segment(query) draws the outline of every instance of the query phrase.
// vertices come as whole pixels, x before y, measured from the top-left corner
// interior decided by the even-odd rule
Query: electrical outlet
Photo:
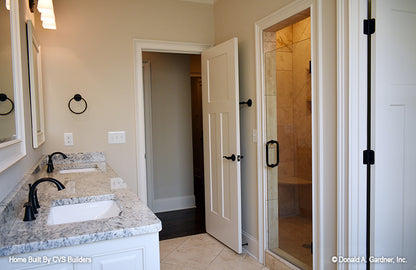
[[[114,178],[112,178],[110,179],[111,183],[111,189],[120,189],[127,188],[127,186],[125,182],[124,182],[122,178],[118,177]]]
[[[70,146],[74,145],[73,140],[73,134],[71,133],[64,133],[64,145],[69,146]]]
[[[121,144],[126,143],[125,131],[117,131],[115,132],[108,132],[108,143],[111,144]]]

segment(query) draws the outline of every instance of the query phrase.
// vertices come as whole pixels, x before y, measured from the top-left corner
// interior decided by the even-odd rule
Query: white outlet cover
[[[111,189],[122,189],[127,188],[127,186],[125,182],[124,182],[122,178],[118,177],[114,178],[112,178],[110,179],[111,183]]]
[[[126,140],[125,131],[116,131],[112,132],[108,132],[108,143],[111,144],[121,144],[126,143]]]
[[[64,133],[64,145],[69,146],[70,146],[74,145],[73,140],[73,134],[71,133]]]

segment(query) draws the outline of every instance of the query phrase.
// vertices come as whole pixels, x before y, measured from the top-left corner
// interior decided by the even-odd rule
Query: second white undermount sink
[[[122,212],[115,200],[108,199],[110,200],[92,201],[94,202],[72,204],[56,206],[51,207],[48,218],[47,225],[54,225],[77,222],[102,219],[118,216]]]
[[[78,173],[93,172],[98,171],[97,167],[87,167],[85,168],[74,168],[62,169],[58,172],[62,174],[71,173]]]

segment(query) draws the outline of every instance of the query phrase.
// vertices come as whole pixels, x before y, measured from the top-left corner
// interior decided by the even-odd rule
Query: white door
[[[371,253],[376,257],[393,257],[396,261],[396,256],[405,257],[408,263],[382,264],[375,264],[374,269],[416,269],[416,124],[416,30],[416,0],[378,0],[373,2],[374,8],[373,16],[376,20],[376,31],[374,37],[373,58],[374,74],[373,96],[375,104],[374,113],[374,141],[375,159],[373,183],[374,187],[373,192],[374,213],[372,238],[373,242],[373,249]]]
[[[202,90],[204,154],[205,190],[206,231],[238,253],[242,253],[241,204],[240,157],[239,100],[238,67],[238,41],[236,37],[228,41],[202,52]]]

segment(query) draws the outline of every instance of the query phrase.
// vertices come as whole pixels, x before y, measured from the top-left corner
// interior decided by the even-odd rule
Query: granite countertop
[[[46,173],[45,162],[41,162],[35,176],[31,175],[21,186],[17,193],[25,197],[20,200],[14,199],[14,205],[3,209],[1,222],[2,231],[0,237],[0,256],[6,256],[55,248],[65,247],[138,235],[157,232],[161,230],[161,222],[147,206],[131,191],[123,185],[114,185],[122,181],[114,171],[103,161],[84,162],[76,163],[83,160],[74,161],[56,165],[53,173]],[[119,216],[103,219],[56,225],[47,225],[48,213],[52,206],[93,201],[106,199],[114,199],[122,211]],[[54,184],[47,182],[38,184],[38,199],[41,206],[35,221],[23,222],[24,212],[23,204],[27,201],[28,185],[41,177],[53,177],[65,185],[66,189],[58,191]],[[94,167],[98,170],[93,172],[72,173],[60,174],[59,169],[90,167]],[[12,210],[16,212],[13,216]]]

